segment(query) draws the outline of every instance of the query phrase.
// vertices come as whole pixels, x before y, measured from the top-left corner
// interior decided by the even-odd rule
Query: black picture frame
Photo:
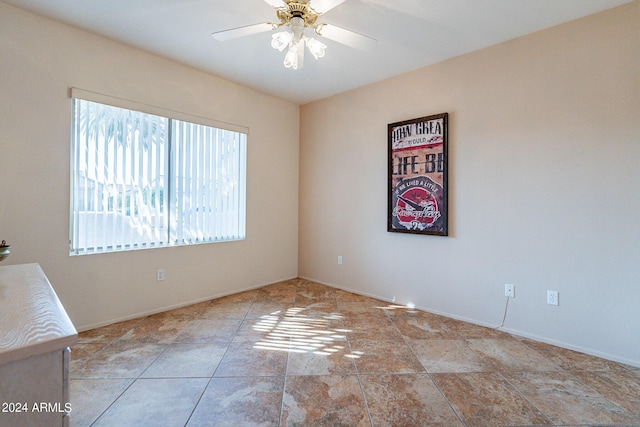
[[[388,125],[388,212],[387,231],[392,232],[444,236],[448,235],[448,114],[447,112],[389,124]]]

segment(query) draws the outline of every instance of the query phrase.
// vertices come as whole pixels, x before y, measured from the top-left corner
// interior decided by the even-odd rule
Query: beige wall
[[[510,301],[505,326],[508,331],[640,366],[640,73],[640,2],[636,2],[307,105],[301,108],[299,275],[358,292],[397,301],[485,325],[499,326],[505,309],[504,283],[516,284],[516,298]],[[386,124],[448,111],[450,136],[449,156],[450,237],[439,237],[386,233],[387,173]],[[559,290],[559,307],[546,305],[546,290]],[[336,265],[338,255],[345,257],[343,266]]]
[[[0,3],[0,222],[0,237],[13,245],[12,254],[2,265],[36,262],[41,264],[77,328],[81,329],[297,276],[298,169],[299,107],[152,55],[40,17]],[[247,237],[245,241],[75,257],[68,254],[70,133],[71,103],[68,94],[71,86],[248,127]],[[166,280],[157,284],[154,273],[161,267],[165,272]]]

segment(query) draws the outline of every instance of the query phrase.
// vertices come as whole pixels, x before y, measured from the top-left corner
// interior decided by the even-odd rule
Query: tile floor
[[[303,280],[296,279],[167,312],[80,333],[79,343],[72,349],[71,374],[72,426],[394,426],[579,426],[640,425],[640,369],[577,353],[440,316],[396,306]]]

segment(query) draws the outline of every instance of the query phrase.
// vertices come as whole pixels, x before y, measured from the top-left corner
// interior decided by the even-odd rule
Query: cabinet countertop
[[[20,264],[0,267],[0,365],[73,346],[77,341],[77,332],[51,285],[39,264]]]

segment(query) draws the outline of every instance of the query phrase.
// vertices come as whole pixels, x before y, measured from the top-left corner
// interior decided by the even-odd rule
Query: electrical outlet
[[[514,298],[515,298],[515,285],[511,284],[505,284],[505,297]]]
[[[156,281],[164,281],[164,270],[162,269],[158,269],[156,273]]]
[[[557,291],[548,290],[547,293],[547,304],[552,305],[559,305],[559,296]]]
[[[343,258],[342,256],[338,256],[337,261],[338,265],[342,265],[343,263]]]

